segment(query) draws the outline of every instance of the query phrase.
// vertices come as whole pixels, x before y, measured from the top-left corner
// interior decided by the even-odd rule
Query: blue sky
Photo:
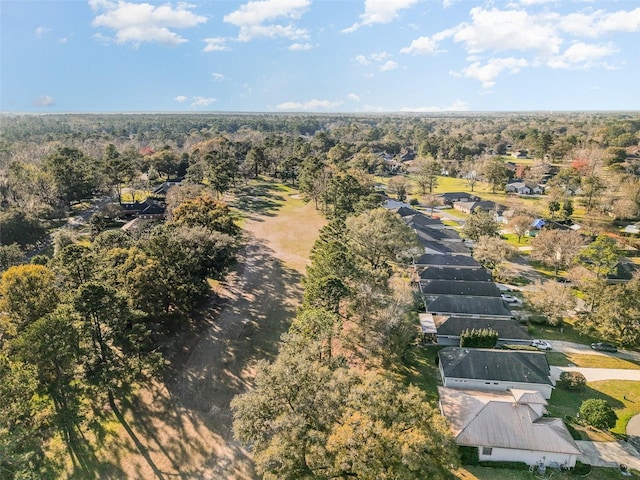
[[[285,0],[160,2],[131,0],[0,0],[0,109],[6,112],[236,111],[253,112],[374,112],[640,110],[640,0],[518,0],[506,1],[438,0]]]

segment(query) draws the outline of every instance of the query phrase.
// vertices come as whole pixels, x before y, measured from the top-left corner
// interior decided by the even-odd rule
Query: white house
[[[546,412],[547,403],[538,392],[530,390],[520,390],[516,389],[506,392],[494,392],[454,389],[438,386],[440,410],[448,421],[457,445],[478,448],[479,461],[501,461],[524,462],[530,465],[573,468],[581,452],[561,419],[543,416]]]
[[[464,389],[501,391],[516,390],[533,390],[539,392],[545,400],[550,398],[553,389],[548,362],[543,352],[452,347],[446,347],[438,352],[439,366],[442,382],[445,387]]]

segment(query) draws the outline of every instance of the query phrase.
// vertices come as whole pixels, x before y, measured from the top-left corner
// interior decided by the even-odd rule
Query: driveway
[[[583,454],[578,457],[578,461],[595,466],[608,467],[618,467],[621,463],[632,469],[640,470],[640,455],[636,449],[625,441],[613,442],[604,442],[576,441],[576,443]]]
[[[581,354],[600,355],[610,356],[640,362],[640,352],[628,350],[621,350],[615,353],[609,352],[604,352],[592,350],[589,345],[581,344],[570,342],[554,340],[547,340],[552,346],[554,351],[565,353]]]
[[[564,371],[576,371],[582,373],[588,382],[604,380],[623,380],[640,381],[640,370],[626,369],[589,368],[573,367],[563,367],[551,366],[550,368],[552,381],[557,381],[560,375]]]

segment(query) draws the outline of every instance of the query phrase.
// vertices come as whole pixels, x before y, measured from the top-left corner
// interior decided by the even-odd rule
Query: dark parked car
[[[611,344],[603,342],[596,342],[598,343],[593,343],[592,342],[591,347],[593,350],[610,352],[617,352],[617,347]]]

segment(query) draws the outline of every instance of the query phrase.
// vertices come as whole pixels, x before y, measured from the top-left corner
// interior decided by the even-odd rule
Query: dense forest
[[[472,193],[478,181],[499,194],[510,179],[547,183],[544,200],[534,208],[518,210],[508,224],[521,238],[533,219],[541,215],[564,222],[579,218],[588,239],[577,240],[568,234],[542,234],[534,240],[532,257],[558,271],[574,267],[574,282],[587,304],[582,329],[634,348],[640,344],[637,314],[640,280],[609,286],[605,278],[616,268],[623,247],[634,247],[634,239],[619,236],[619,227],[640,219],[640,115],[632,113],[509,114],[403,115],[131,114],[3,115],[0,143],[0,459],[0,478],[56,478],[67,462],[55,453],[66,449],[77,471],[83,467],[77,439],[89,431],[98,438],[108,415],[120,415],[118,403],[163,369],[166,346],[174,334],[194,324],[209,292],[211,279],[223,279],[243,241],[237,215],[225,201],[255,179],[266,177],[295,188],[328,220],[314,247],[304,283],[304,299],[274,361],[261,364],[254,389],[233,401],[235,437],[252,447],[258,472],[266,478],[375,478],[376,472],[389,471],[389,478],[446,478],[459,459],[436,408],[417,387],[403,385],[397,373],[416,334],[417,301],[404,271],[417,246],[414,232],[389,211],[379,208],[386,195],[434,208],[434,190],[443,177],[462,179]],[[462,234],[478,243],[477,256],[498,275],[501,260],[513,254],[494,243],[499,226],[479,213],[467,222]],[[563,322],[556,290],[529,301],[551,324]],[[122,231],[133,219],[130,210],[144,204],[152,220]],[[520,153],[529,160],[509,170],[508,163]],[[562,258],[556,246],[567,243]]]

